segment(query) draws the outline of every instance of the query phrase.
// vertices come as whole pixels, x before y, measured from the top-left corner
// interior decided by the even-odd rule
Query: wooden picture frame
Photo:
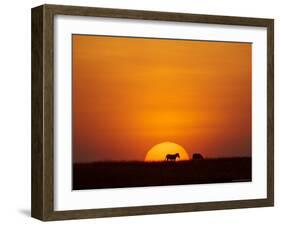
[[[274,19],[269,19],[253,18],[191,14],[145,11],[85,7],[52,5],[43,5],[32,9],[32,123],[32,191],[31,213],[32,217],[45,221],[56,220],[91,218],[135,215],[150,214],[157,214],[181,212],[226,209],[274,206]],[[54,129],[54,15],[64,15],[132,19],[161,21],[199,23],[225,25],[233,25],[263,27],[267,29],[267,161],[267,198],[229,201],[204,202],[196,203],[184,203],[163,205],[143,206],[115,208],[86,209],[82,209],[63,211],[54,211],[54,141],[53,137]]]

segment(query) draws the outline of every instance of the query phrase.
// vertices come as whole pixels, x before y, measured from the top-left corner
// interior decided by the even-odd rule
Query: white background
[[[45,3],[44,1],[10,1],[1,1],[0,16],[0,25],[1,29],[0,40],[0,136],[1,151],[0,172],[1,183],[0,188],[0,225],[37,225],[44,224],[29,217],[30,211],[30,132],[30,41],[30,8]],[[223,0],[169,0],[165,1],[147,0],[136,1],[128,0],[87,1],[83,0],[77,1],[53,1],[49,0],[48,3],[80,5],[107,7],[153,10],[211,14],[275,18],[275,75],[275,115],[281,114],[281,107],[279,97],[281,93],[280,85],[280,64],[280,41],[280,10],[281,2],[272,0],[263,1],[237,0],[233,1]],[[263,208],[215,211],[159,215],[82,220],[74,221],[52,222],[51,225],[93,225],[133,225],[169,225],[173,224],[182,225],[240,225],[280,225],[280,197],[281,186],[280,174],[281,170],[280,159],[280,142],[281,122],[277,116],[275,122],[275,159],[276,199],[274,208]]]
[[[54,179],[55,183],[54,190],[54,210],[86,209],[97,208],[154,205],[161,204],[185,203],[262,198],[266,197],[266,90],[266,43],[267,34],[265,28],[215,25],[203,24],[173,23],[145,21],[144,23],[133,20],[111,19],[68,16],[57,16],[55,20],[54,63],[55,94],[54,99],[55,104],[54,119],[55,124],[54,129]],[[244,183],[227,183],[173,186],[150,187],[142,188],[98,189],[79,191],[72,191],[71,169],[72,163],[71,110],[71,94],[72,90],[71,75],[72,62],[71,55],[71,36],[73,34],[82,34],[117,35],[140,37],[153,37],[204,40],[252,42],[252,51],[253,55],[252,66],[252,121],[253,125],[252,132],[252,182]]]

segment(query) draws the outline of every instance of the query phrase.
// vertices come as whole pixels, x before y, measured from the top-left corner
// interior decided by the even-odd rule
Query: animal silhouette
[[[192,157],[193,160],[202,160],[205,158],[199,153],[194,153]]]
[[[175,153],[177,154],[167,154],[165,160],[168,161],[176,161],[176,158],[180,158],[180,157],[179,153]]]

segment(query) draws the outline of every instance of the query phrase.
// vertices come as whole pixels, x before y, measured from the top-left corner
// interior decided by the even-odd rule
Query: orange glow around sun
[[[194,153],[200,153],[207,158],[216,158],[242,156],[251,156],[252,145],[251,141],[252,127],[252,79],[252,43],[246,43],[166,39],[156,38],[122,37],[72,34],[72,129],[73,159],[74,163],[101,161],[144,161],[161,161],[165,159],[166,154],[180,153],[180,160],[187,160]]]
[[[181,146],[175,143],[169,142],[163,142],[152,147],[147,153],[145,159],[145,161],[164,161],[167,154],[174,154],[178,153],[180,157],[180,158],[176,160],[188,160],[190,159],[188,154],[186,150]]]

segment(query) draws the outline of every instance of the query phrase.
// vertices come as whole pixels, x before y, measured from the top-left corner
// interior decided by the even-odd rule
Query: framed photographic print
[[[221,16],[98,8],[51,5],[43,5],[32,9],[32,216],[45,221],[52,220],[74,219],[209,210],[273,206],[274,202],[274,40],[274,20],[270,19]]]

